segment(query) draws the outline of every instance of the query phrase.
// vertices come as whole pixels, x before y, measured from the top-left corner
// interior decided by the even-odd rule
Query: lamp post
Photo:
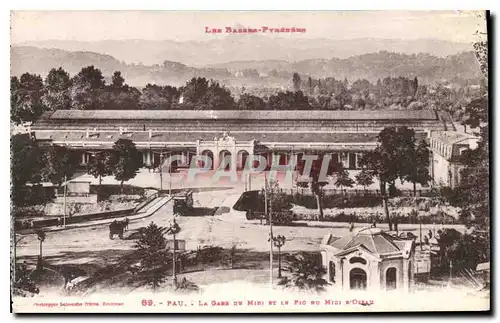
[[[286,240],[285,236],[281,235],[279,235],[273,238],[274,247],[275,245],[278,249],[278,276],[276,277],[280,278],[282,277],[281,272],[281,247],[285,244]]]
[[[66,226],[66,206],[67,188],[67,177],[65,174],[64,181],[64,190],[63,207],[63,228],[67,227]]]
[[[176,265],[176,234],[180,232],[180,228],[175,219],[175,215],[174,213],[174,218],[167,231],[167,233],[168,233],[172,234],[173,238],[173,250],[172,255],[173,253],[173,259],[172,257],[173,262],[172,269],[173,269],[172,278],[173,287],[176,288],[177,286]]]

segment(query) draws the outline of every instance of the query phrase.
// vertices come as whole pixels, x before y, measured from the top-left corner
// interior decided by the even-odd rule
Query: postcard
[[[184,313],[389,312],[490,311],[490,216],[488,110],[488,11],[13,11],[11,15],[10,144],[11,166],[11,311],[15,313]]]

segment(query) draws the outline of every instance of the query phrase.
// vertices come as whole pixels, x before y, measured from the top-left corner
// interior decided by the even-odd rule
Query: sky
[[[483,12],[463,11],[353,11],[280,12],[264,11],[242,12],[234,11],[230,12],[212,11],[203,12],[189,11],[176,12],[160,11],[12,11],[11,16],[11,43],[16,44],[31,41],[59,40],[96,41],[108,39],[119,40],[133,39],[190,41],[188,40],[205,41],[218,37],[225,37],[225,34],[217,35],[205,33],[205,27],[220,28],[239,26],[258,28],[264,26],[279,28],[286,27],[306,28],[306,33],[286,36],[292,37],[343,39],[364,38],[425,39],[434,39],[468,43],[477,40],[474,32],[486,30]]]

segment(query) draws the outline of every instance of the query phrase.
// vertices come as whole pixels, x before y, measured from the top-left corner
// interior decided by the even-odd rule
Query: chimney
[[[87,127],[86,132],[86,138],[89,138],[89,130]]]
[[[123,133],[123,127],[120,127],[119,130],[119,134],[122,135]]]
[[[151,128],[149,131],[149,138],[152,138],[153,134]]]

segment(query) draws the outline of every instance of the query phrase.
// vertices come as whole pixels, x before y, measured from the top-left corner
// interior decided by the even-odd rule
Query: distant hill
[[[389,76],[394,77],[400,76],[417,77],[424,83],[432,83],[438,81],[452,81],[458,79],[477,79],[482,76],[474,52],[469,51],[448,56],[443,58],[428,54],[403,54],[385,51],[353,56],[348,58],[310,59],[293,62],[283,60],[237,61],[212,65],[208,67],[196,68],[176,61],[166,60],[154,65],[128,64],[109,55],[83,51],[79,52],[23,46],[11,46],[11,74],[18,76],[25,72],[40,74],[44,77],[51,68],[62,67],[72,75],[78,73],[82,67],[93,65],[102,70],[104,75],[109,78],[115,70],[121,71],[129,85],[141,87],[148,83],[181,85],[195,75],[215,79],[229,86],[252,86],[285,87],[289,85],[292,73],[297,72],[303,77],[311,76],[317,78],[334,77],[338,79],[346,78],[351,81],[363,78],[373,81]]]
[[[378,39],[367,38],[342,40],[295,38],[290,38],[250,34],[243,35],[239,34],[201,42],[197,41],[178,42],[169,40],[158,41],[146,40],[107,40],[91,42],[52,40],[54,41],[28,42],[14,45],[30,46],[42,48],[56,48],[69,51],[88,51],[110,55],[121,61],[129,63],[141,63],[145,65],[161,64],[165,60],[179,62],[191,66],[207,66],[236,60],[247,61],[258,61],[269,60],[293,62],[311,59],[325,58],[329,59],[334,57],[342,59],[384,50],[392,52],[407,54],[425,53],[440,57],[444,57],[464,51],[473,50],[471,44],[427,39],[418,40]]]

